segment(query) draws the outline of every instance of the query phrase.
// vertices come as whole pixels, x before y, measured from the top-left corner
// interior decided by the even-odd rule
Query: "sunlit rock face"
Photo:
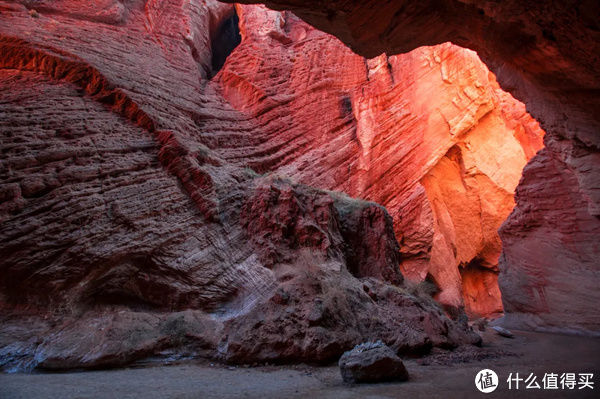
[[[282,129],[279,142],[261,116],[244,109],[245,97],[236,103],[233,91],[227,92],[225,74],[240,38],[272,31],[271,25],[247,26],[238,33],[234,8],[214,1],[96,1],[58,1],[0,2],[0,368],[11,370],[105,367],[127,364],[142,358],[204,357],[234,362],[330,362],[360,342],[381,339],[398,353],[422,354],[435,346],[448,348],[481,342],[463,317],[448,318],[435,302],[402,285],[399,250],[390,215],[381,205],[302,184],[286,178],[281,157],[298,160],[302,153],[284,134],[289,130],[302,139],[305,130]],[[334,101],[346,124],[353,120],[352,98]],[[272,59],[268,90],[291,76],[276,69],[279,59]],[[310,86],[327,85],[319,71],[299,70]],[[272,98],[271,104],[283,114],[293,95]],[[335,129],[326,130],[322,151],[331,151],[324,143],[335,136]],[[247,71],[260,68],[261,59],[246,64]],[[275,40],[288,41],[283,24],[281,35],[273,34]],[[277,172],[263,177],[255,172],[261,168]],[[296,40],[313,32],[298,30]],[[315,120],[314,113],[294,117]],[[281,48],[273,47],[272,54],[281,54]],[[356,81],[365,80],[364,68]],[[263,100],[259,89],[255,100]]]
[[[543,132],[521,104],[499,88],[494,77],[473,52],[449,44],[422,48],[401,56],[382,56],[368,60],[353,53],[335,38],[316,30],[289,13],[272,11],[260,6],[240,7],[241,28],[244,39],[217,77],[225,98],[235,107],[259,120],[262,145],[238,149],[240,157],[249,157],[249,166],[260,173],[275,171],[310,185],[343,192],[384,205],[393,217],[395,233],[401,245],[401,269],[405,277],[415,281],[432,280],[439,289],[437,300],[451,307],[465,306],[473,316],[498,314],[503,310],[497,283],[498,266],[501,244],[497,231],[514,206],[514,191],[526,163],[542,146]]]
[[[546,150],[540,152],[524,170],[523,180],[517,191],[515,209],[501,230],[504,251],[500,259],[500,277],[507,326],[596,333],[600,332],[598,299],[600,245],[597,238],[600,233],[600,158],[597,153],[600,146],[600,95],[600,57],[600,5],[594,0],[556,2],[548,0],[533,2],[510,0],[500,2],[484,0],[369,1],[351,1],[333,0],[326,3],[315,0],[267,0],[268,7],[290,10],[316,27],[335,35],[356,52],[367,57],[408,52],[419,46],[450,42],[475,50],[496,76],[502,87],[527,105],[527,109],[547,133],[544,139]],[[258,1],[242,0],[245,4]]]
[[[329,362],[359,342],[381,339],[398,353],[422,354],[434,346],[449,347],[480,342],[457,309],[464,303],[472,315],[490,315],[500,310],[496,282],[499,242],[495,230],[513,206],[512,197],[522,167],[541,147],[541,131],[520,104],[502,92],[474,53],[448,44],[423,48],[403,56],[380,56],[367,60],[351,52],[335,39],[308,26],[289,13],[273,12],[261,7],[230,6],[213,1],[65,1],[0,1],[0,222],[0,367],[7,369],[101,367],[127,364],[145,357],[205,357],[235,362]],[[589,160],[584,149],[556,160],[554,169],[532,169],[538,157],[543,166],[550,148],[539,152],[530,165],[532,176],[549,177],[544,189],[552,190],[552,173],[562,176],[565,166],[583,162],[560,193],[572,207],[572,223],[586,246],[596,225],[584,216],[579,187],[591,187],[594,178],[578,173]],[[529,307],[529,293],[550,283],[528,279],[517,281],[537,288],[533,291],[516,289],[504,303],[511,312],[553,313],[553,305]],[[411,280],[432,280],[439,288],[436,298],[453,310],[451,319],[429,298],[417,297],[403,281],[401,271]],[[541,215],[555,208],[553,223],[562,223],[564,208],[547,197]],[[528,220],[511,231],[527,237],[536,225]],[[520,187],[539,186],[540,180],[525,177]],[[502,260],[523,255],[506,249]],[[555,238],[571,237],[568,229],[561,229]],[[518,202],[532,193],[517,189]],[[517,208],[511,220],[520,220]]]

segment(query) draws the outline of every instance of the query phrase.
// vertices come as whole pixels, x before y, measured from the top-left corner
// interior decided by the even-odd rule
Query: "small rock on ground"
[[[406,381],[408,378],[408,373],[402,361],[393,350],[380,341],[373,343],[365,343],[357,346],[353,349],[344,353],[339,360],[339,365],[342,377],[345,382],[354,383],[365,383],[391,381]]]

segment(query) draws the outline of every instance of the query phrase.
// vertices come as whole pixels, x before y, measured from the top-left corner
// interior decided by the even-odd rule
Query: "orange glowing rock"
[[[436,297],[441,303],[454,307],[465,305],[472,315],[491,315],[503,311],[497,283],[498,260],[502,247],[497,231],[514,206],[513,195],[525,164],[542,146],[543,132],[521,104],[499,88],[494,78],[474,52],[448,44],[420,48],[402,56],[382,56],[367,60],[353,53],[335,38],[312,28],[291,14],[272,11],[260,6],[238,6],[243,40],[217,78],[219,89],[234,107],[251,115],[259,122],[260,147],[243,149],[247,165],[260,172],[276,171],[313,186],[339,191],[384,205],[393,217],[403,259],[400,268],[405,276],[416,281],[432,278],[440,290]]]
[[[600,133],[600,97],[597,92],[600,85],[600,9],[598,1],[538,1],[534,3],[515,0],[496,2],[453,0],[377,1],[265,0],[267,6],[291,11],[312,25],[334,35],[359,54],[372,58],[382,53],[405,53],[422,46],[451,42],[478,51],[482,59],[498,77],[501,86],[527,105],[527,109],[547,133],[544,139],[545,148],[527,164],[515,196],[517,205],[499,232],[503,243],[499,279],[505,310],[504,325],[511,328],[552,330],[597,335],[600,330],[599,290],[600,226]],[[515,138],[524,143],[524,151],[530,158],[538,140],[517,126]],[[507,125],[514,116],[525,127],[533,124],[522,118],[522,106],[509,107]],[[256,3],[260,0],[223,0],[230,2]]]

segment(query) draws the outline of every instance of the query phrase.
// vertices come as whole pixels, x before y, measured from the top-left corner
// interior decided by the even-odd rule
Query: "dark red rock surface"
[[[244,39],[216,78],[222,92],[233,106],[260,121],[259,134],[265,144],[238,148],[235,153],[237,157],[250,157],[249,165],[260,172],[275,170],[309,185],[343,192],[384,205],[393,217],[395,233],[401,245],[401,270],[408,279],[419,282],[429,277],[439,286],[438,300],[451,308],[466,305],[468,313],[487,316],[502,313],[500,293],[496,282],[501,245],[497,230],[514,207],[513,194],[525,164],[542,146],[543,132],[521,104],[498,88],[495,79],[473,52],[449,44],[422,48],[401,56],[382,56],[368,60],[354,54],[336,39],[316,30],[289,13],[280,13],[257,6],[240,7],[240,25]],[[476,271],[463,279],[474,267]]]

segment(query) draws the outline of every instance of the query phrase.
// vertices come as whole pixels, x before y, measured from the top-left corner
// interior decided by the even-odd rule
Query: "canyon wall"
[[[534,246],[505,248],[499,260],[505,307],[511,314],[544,326],[563,325],[568,311],[574,328],[595,329],[594,311],[585,300],[594,281],[597,221],[594,217],[594,157],[587,142],[545,136],[546,149],[538,152],[542,132],[520,103],[502,91],[474,53],[446,43],[396,57],[363,52],[368,60],[349,51],[337,39],[316,30],[292,15],[255,7],[225,5],[217,2],[110,0],[94,3],[65,0],[0,2],[0,221],[0,367],[9,370],[115,366],[150,357],[169,359],[200,356],[234,362],[329,362],[357,343],[380,338],[400,353],[422,354],[434,346],[447,348],[481,342],[460,311],[463,302],[474,316],[500,311],[496,281],[500,244],[495,230],[512,208],[512,196],[522,167],[531,158],[517,192],[517,207],[501,232],[505,243],[534,241]],[[405,284],[397,265],[410,280],[429,280],[452,318],[410,284]],[[538,241],[545,242],[549,266],[564,254],[563,241],[572,243],[560,273],[541,273]],[[541,190],[538,208],[526,208],[534,189],[542,188],[560,196],[560,202]],[[586,274],[581,296],[564,294]],[[506,86],[506,69],[495,69]]]
[[[424,354],[434,346],[448,348],[481,342],[462,317],[448,318],[433,300],[403,285],[392,218],[381,205],[308,186],[274,174],[262,177],[250,168],[263,156],[273,153],[276,141],[266,144],[261,120],[235,108],[221,95],[222,85],[215,79],[228,52],[239,42],[234,7],[216,2],[109,0],[91,4],[83,0],[0,2],[0,271],[0,367],[6,370],[54,369],[120,366],[144,358],[172,359],[202,357],[240,363],[269,362],[330,362],[361,341],[382,339],[398,353]]]
[[[499,88],[494,77],[473,52],[449,44],[422,48],[401,56],[381,56],[368,60],[353,53],[336,39],[309,26],[290,13],[272,11],[260,6],[238,7],[243,38],[216,79],[225,98],[235,107],[259,121],[264,144],[238,149],[239,156],[248,158],[248,165],[259,173],[275,172],[312,186],[339,191],[384,205],[393,217],[396,236],[401,244],[401,268],[404,275],[415,282],[433,281],[438,291],[436,298],[445,305],[456,308],[466,304],[468,313],[488,316],[502,312],[501,297],[496,283],[501,245],[497,231],[514,206],[513,195],[524,165],[542,146],[543,132],[521,104]]]
[[[476,0],[430,0],[417,2],[341,1],[268,0],[266,5],[275,9],[290,10],[317,28],[335,35],[359,54],[367,57],[408,52],[420,46],[449,42],[475,50],[497,78],[502,88],[526,104],[528,111],[547,133],[544,140],[545,148],[527,166],[516,194],[516,208],[500,231],[504,249],[500,261],[500,281],[506,313],[505,324],[510,326],[590,333],[596,334],[600,330],[598,300],[600,244],[597,238],[600,232],[600,115],[597,111],[600,107],[600,5],[594,0],[554,2],[547,0],[537,2]],[[250,0],[241,3],[257,3]]]

